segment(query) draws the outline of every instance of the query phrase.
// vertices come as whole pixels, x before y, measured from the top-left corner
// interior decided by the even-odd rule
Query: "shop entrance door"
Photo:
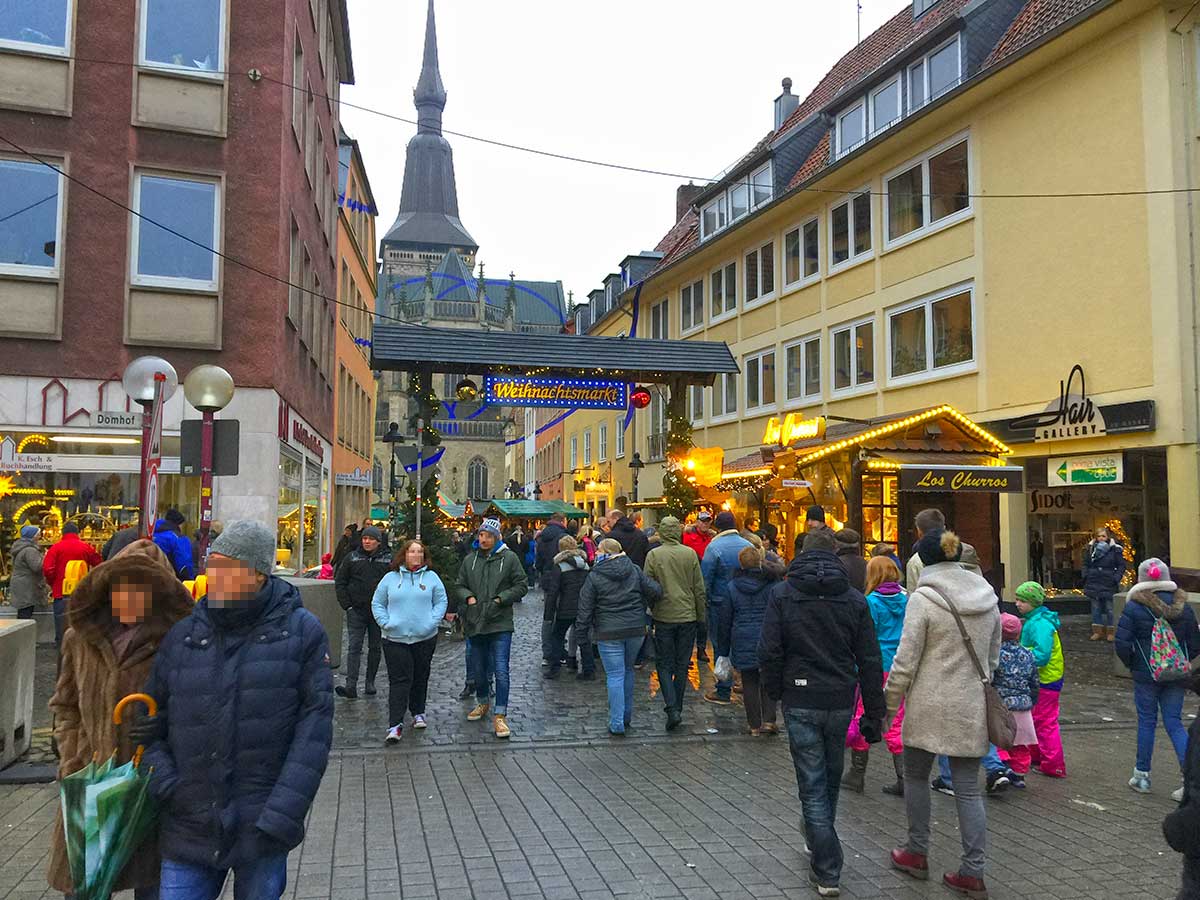
[[[1000,556],[999,495],[987,493],[911,492],[903,490],[900,494],[900,544],[898,554],[904,562],[912,555],[917,536],[913,520],[920,510],[937,507],[944,514],[948,528],[956,533],[962,541],[975,548],[983,575],[999,593],[1004,585],[1004,574]]]

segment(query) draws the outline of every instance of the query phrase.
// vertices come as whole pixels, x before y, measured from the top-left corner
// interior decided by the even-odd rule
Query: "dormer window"
[[[749,188],[747,183],[743,182],[731,187],[728,194],[729,201],[730,222],[736,221],[749,212]]]
[[[772,164],[768,163],[762,167],[730,184],[724,192],[701,209],[701,240],[706,240],[771,200],[773,196]]]
[[[864,142],[866,135],[866,111],[864,102],[860,100],[838,116],[837,125],[836,144],[839,156],[843,155]]]
[[[914,0],[913,6],[914,18],[918,17],[938,3],[938,0]]]

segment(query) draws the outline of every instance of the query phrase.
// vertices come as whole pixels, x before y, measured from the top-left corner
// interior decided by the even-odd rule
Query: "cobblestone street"
[[[763,898],[809,896],[796,789],[785,738],[750,738],[745,732],[742,706],[713,707],[694,693],[686,700],[684,729],[667,736],[647,668],[641,672],[633,731],[624,740],[607,737],[602,670],[595,683],[578,683],[567,674],[549,684],[541,676],[538,636],[541,602],[534,596],[520,607],[512,665],[511,742],[497,743],[484,726],[463,721],[466,705],[454,699],[463,682],[462,644],[443,643],[435,659],[427,732],[407,732],[400,747],[385,750],[386,678],[381,670],[378,698],[337,702],[335,748],[302,847],[292,854],[288,897],[529,898],[600,900],[609,897]],[[1068,684],[1063,699],[1069,778],[1062,782],[1031,776],[1028,790],[989,798],[989,884],[994,898],[1174,897],[1180,861],[1163,843],[1159,827],[1178,781],[1164,735],[1157,744],[1155,794],[1138,797],[1126,787],[1134,746],[1129,682],[1111,676],[1109,646],[1082,642],[1080,622],[1067,624]],[[865,795],[842,795],[838,824],[846,852],[843,897],[919,898],[951,896],[938,883],[916,883],[888,870],[887,852],[904,837],[903,803],[878,793],[890,766],[884,752],[874,752]],[[0,897],[49,899],[43,872],[58,795],[53,785],[0,788]],[[958,840],[952,798],[934,795],[934,871],[956,867]]]

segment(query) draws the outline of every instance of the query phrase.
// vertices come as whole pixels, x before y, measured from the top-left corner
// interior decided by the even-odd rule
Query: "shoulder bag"
[[[1012,713],[1005,705],[987,675],[968,635],[960,614],[954,604],[940,591],[930,585],[926,584],[921,586],[940,596],[956,622],[965,646],[983,686],[986,711],[987,732],[990,742],[999,748],[1007,750],[1013,747],[1016,735],[1016,722]]]

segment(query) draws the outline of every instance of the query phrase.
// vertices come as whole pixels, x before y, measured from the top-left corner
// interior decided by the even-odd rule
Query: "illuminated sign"
[[[901,465],[900,470],[900,490],[907,491],[963,493],[968,492],[1023,493],[1023,468],[1014,466],[943,466]]]
[[[1031,431],[1035,441],[1058,441],[1096,437],[1107,434],[1106,422],[1102,412],[1087,395],[1084,374],[1081,365],[1074,365],[1065,382],[1060,381],[1060,393],[1058,399],[1048,404],[1044,412],[1022,417],[1011,421],[1010,426],[1014,431]],[[1078,376],[1078,386],[1074,383]]]
[[[1121,452],[1089,456],[1054,458],[1047,460],[1048,487],[1059,487],[1080,484],[1115,484],[1123,482],[1123,456]]]
[[[818,439],[823,439],[826,431],[826,418],[821,416],[803,420],[794,413],[789,413],[781,423],[775,416],[769,419],[762,443],[766,445],[787,446],[795,441]]]
[[[484,380],[484,400],[488,403],[513,406],[624,410],[628,407],[630,387],[628,383],[613,380],[595,379],[572,379],[487,375]]]

